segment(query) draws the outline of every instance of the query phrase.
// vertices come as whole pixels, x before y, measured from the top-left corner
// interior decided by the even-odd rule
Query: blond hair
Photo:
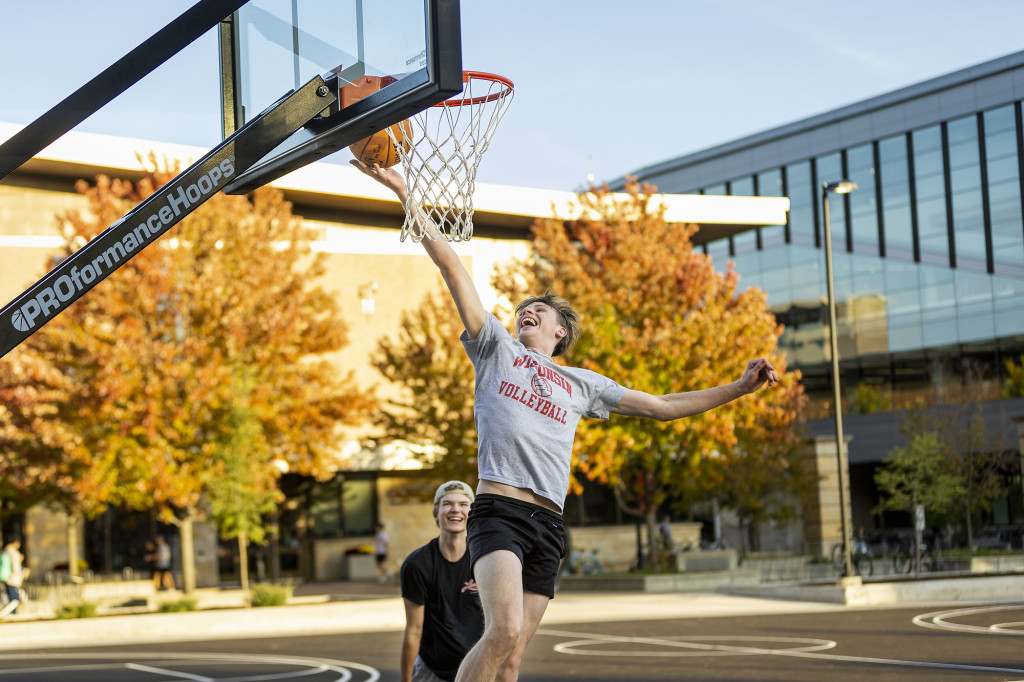
[[[559,317],[559,324],[566,330],[566,334],[557,343],[552,354],[556,356],[566,353],[578,340],[580,336],[580,316],[566,300],[548,290],[542,295],[529,297],[517,304],[515,311],[518,316],[524,308],[534,303],[542,303],[554,309]]]

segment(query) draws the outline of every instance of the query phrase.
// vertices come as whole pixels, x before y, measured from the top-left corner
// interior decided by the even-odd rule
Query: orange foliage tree
[[[205,514],[204,494],[237,454],[236,416],[241,409],[259,427],[245,436],[251,485],[265,487],[285,470],[320,477],[330,475],[339,425],[361,421],[375,402],[324,356],[346,345],[346,332],[335,298],[317,284],[324,265],[309,249],[313,235],[294,218],[280,191],[263,187],[247,197],[218,194],[5,357],[6,373],[23,364],[42,364],[61,376],[51,382],[64,392],[64,406],[53,419],[56,432],[76,434],[60,441],[61,458],[41,475],[56,484],[87,514],[112,504],[139,510],[157,508],[164,519],[180,527],[187,590],[194,586],[191,523]],[[66,257],[177,175],[177,168],[149,156],[147,174],[136,184],[100,176],[92,186],[80,180],[76,189],[87,197],[89,212],[71,211],[61,217]],[[247,377],[245,390],[239,390],[238,376]],[[24,381],[40,391],[43,381]]]
[[[734,463],[744,462],[744,472],[771,471],[776,491],[784,492],[797,471],[789,465],[797,443],[793,426],[804,397],[797,372],[789,372],[776,344],[782,330],[767,307],[765,293],[756,289],[737,292],[738,276],[730,263],[725,272],[716,272],[709,256],[694,250],[691,239],[696,226],[668,223],[651,187],[630,182],[624,195],[597,188],[578,195],[578,218],[567,223],[557,219],[540,220],[533,227],[533,256],[499,272],[493,283],[512,300],[548,289],[567,298],[583,317],[583,338],[567,356],[567,362],[602,373],[628,387],[654,394],[686,392],[730,383],[740,378],[748,360],[766,356],[779,372],[782,383],[698,416],[666,423],[616,416],[607,421],[583,420],[573,452],[575,472],[613,487],[623,510],[644,517],[653,565],[658,565],[655,527],[660,507],[671,495],[688,503],[721,497],[740,510],[747,503],[730,478]]]
[[[380,341],[372,363],[384,377],[402,387],[403,392],[387,401],[373,419],[385,438],[405,440],[423,447],[422,459],[438,483],[453,479],[463,480],[473,485],[477,479],[477,438],[473,411],[474,373],[472,364],[462,346],[460,339],[463,329],[457,308],[448,293],[426,295],[417,309],[404,313],[396,339],[385,338]]]

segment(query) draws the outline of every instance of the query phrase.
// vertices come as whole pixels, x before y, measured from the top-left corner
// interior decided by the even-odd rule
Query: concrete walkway
[[[288,605],[262,608],[244,608],[241,589],[198,589],[199,610],[179,613],[134,613],[73,620],[31,619],[27,614],[11,616],[0,623],[0,650],[48,647],[71,647],[155,642],[270,637],[359,632],[398,631],[404,629],[404,610],[398,585],[348,582],[299,585]],[[855,581],[846,585],[751,587],[735,586],[724,591],[674,593],[561,591],[545,613],[543,625],[585,622],[603,622],[830,611],[847,609],[854,605],[866,606],[905,603],[940,603],[970,601],[1024,599],[1024,575],[979,578],[909,581],[903,584],[857,585]]]

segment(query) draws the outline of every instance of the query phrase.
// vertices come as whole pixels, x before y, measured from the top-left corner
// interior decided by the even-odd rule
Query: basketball
[[[349,149],[355,158],[367,165],[378,164],[384,168],[391,167],[400,161],[399,150],[385,129],[359,141],[349,146]],[[392,125],[390,129],[395,138],[402,147],[402,151],[408,151],[411,147],[412,128],[409,120],[404,120],[399,123]]]

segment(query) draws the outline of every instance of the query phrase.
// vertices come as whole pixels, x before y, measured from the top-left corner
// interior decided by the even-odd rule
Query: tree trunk
[[[68,558],[68,568],[69,578],[75,578],[80,577],[80,572],[79,568],[80,558],[78,551],[79,547],[78,540],[78,532],[81,516],[78,512],[69,512],[67,519],[66,539]]]
[[[657,506],[649,505],[644,516],[647,535],[649,554],[649,564],[657,573],[662,571],[660,540],[657,527]]]
[[[240,531],[237,538],[239,551],[240,569],[240,582],[243,595],[249,594],[249,585],[248,562],[247,547],[248,543],[246,531]]]
[[[965,524],[968,550],[973,549],[973,531],[971,513],[971,505],[969,500],[965,500]]]
[[[182,589],[187,594],[192,594],[196,588],[195,558],[194,551],[194,527],[195,513],[190,507],[183,517],[174,521],[179,530],[182,579]]]

